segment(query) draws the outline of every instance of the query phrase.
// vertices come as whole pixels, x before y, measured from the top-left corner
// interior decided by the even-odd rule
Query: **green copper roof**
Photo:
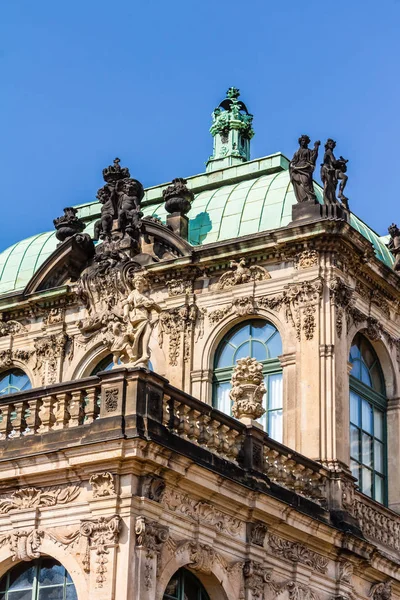
[[[188,184],[196,193],[189,215],[189,240],[192,245],[207,244],[286,226],[291,220],[291,209],[296,200],[289,180],[288,159],[278,154],[212,173],[202,174],[188,178]],[[21,241],[0,253],[0,294],[24,288],[35,272],[54,250],[58,243],[54,232],[41,234]],[[378,258],[391,268],[394,259],[386,246],[387,239],[378,235],[354,215],[351,215],[351,225],[372,243]],[[165,222],[166,214],[162,198],[162,191],[167,185],[163,184],[146,190],[143,210],[144,214],[158,217]],[[99,217],[101,207],[99,203],[93,202],[78,207],[80,217],[87,222],[86,232],[92,235],[94,223]],[[315,183],[315,190],[319,201],[322,202],[322,188]]]

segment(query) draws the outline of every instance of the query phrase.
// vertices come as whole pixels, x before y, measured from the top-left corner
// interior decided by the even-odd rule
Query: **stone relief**
[[[157,502],[161,501],[166,488],[166,483],[162,478],[152,475],[148,475],[143,477],[141,484],[141,495],[153,501]]]
[[[100,473],[97,473],[91,476],[88,483],[92,486],[93,493],[93,497],[97,498],[115,495],[116,493],[114,476],[109,472],[104,472]]]
[[[242,257],[239,261],[231,260],[230,265],[231,269],[223,274],[216,285],[216,289],[221,290],[225,290],[230,289],[237,285],[244,283],[248,283],[252,281],[260,281],[270,279],[271,277],[267,270],[263,267],[256,265],[248,267],[246,265],[246,260]]]
[[[253,358],[247,357],[238,359],[236,366],[234,367],[231,382],[230,398],[233,402],[232,408],[232,412],[235,417],[240,420],[255,420],[262,416],[265,412],[262,402],[264,396],[266,392],[262,370],[262,364]]]
[[[310,268],[318,265],[319,260],[319,256],[317,250],[305,250],[299,254],[297,258],[296,265],[299,270]]]
[[[204,501],[200,501],[172,488],[168,487],[165,491],[161,501],[162,505],[166,508],[174,512],[178,512],[191,519],[197,522],[202,522],[210,525],[216,528],[219,532],[228,534],[236,537],[242,535],[243,523],[240,519],[236,518],[222,512],[209,503]]]
[[[193,286],[191,281],[180,279],[172,279],[166,282],[169,297],[174,297],[183,294],[188,294],[192,293]]]
[[[96,550],[96,583],[98,587],[103,587],[106,580],[107,566],[108,560],[109,548],[118,545],[119,535],[121,527],[121,518],[117,515],[109,517],[102,517],[92,520],[86,520],[82,522],[79,532],[80,536],[86,538],[88,542],[85,563],[85,569],[90,572],[90,549]]]
[[[191,349],[192,342],[202,338],[204,334],[204,320],[205,310],[200,308],[195,303],[191,303],[166,311],[161,311],[159,322],[159,332],[158,341],[161,348],[164,342],[164,334],[168,335],[169,339],[169,350],[168,355],[170,366],[176,366],[183,351],[182,357],[185,362],[190,359]],[[194,334],[197,329],[196,337]]]
[[[342,582],[347,583],[351,585],[354,568],[353,564],[350,562],[345,560],[341,560],[339,563],[339,581]]]
[[[146,589],[150,589],[152,584],[153,576],[153,559],[159,559],[163,545],[167,540],[169,536],[169,531],[168,527],[160,525],[155,521],[151,521],[143,516],[136,517],[135,531],[137,548],[145,550],[145,585]]]
[[[368,595],[368,596],[374,600],[391,600],[392,594],[392,584],[390,580],[382,583],[373,584]]]
[[[77,498],[80,492],[80,485],[69,486],[57,488],[53,487],[40,489],[32,487],[26,488],[22,488],[16,491],[8,498],[0,499],[0,513],[7,513],[13,510],[18,510],[51,506],[59,504],[65,504],[70,502]]]
[[[68,340],[67,335],[63,332],[40,337],[34,339],[35,355],[36,358],[33,370],[41,374],[42,385],[55,383],[57,379],[57,368],[61,359],[65,356],[66,345]]]
[[[256,523],[247,523],[247,541],[258,546],[263,547],[264,543],[268,530],[267,526],[264,523],[258,522]]]
[[[7,368],[13,366],[14,361],[27,362],[29,361],[34,351],[28,350],[24,350],[18,349],[14,350],[8,349],[0,351],[0,368]]]
[[[65,312],[65,308],[52,308],[44,315],[43,320],[43,324],[42,328],[46,328],[46,326],[61,323],[64,321]]]
[[[27,332],[27,328],[20,323],[20,322],[15,320],[11,320],[5,321],[3,313],[0,313],[0,337],[8,336],[9,335],[13,336],[18,334]]]
[[[293,562],[298,562],[309,566],[321,573],[326,573],[328,564],[328,560],[299,543],[286,540],[274,535],[269,535],[268,543],[274,555],[282,557]]]
[[[286,285],[282,294],[273,297],[265,296],[258,299],[259,305],[269,308],[273,310],[278,310],[284,306],[286,321],[292,324],[296,331],[296,337],[300,341],[302,330],[307,340],[312,340],[316,326],[315,318],[316,308],[320,300],[323,288],[323,282],[321,278],[317,278],[311,281],[305,281],[301,283],[294,283]]]

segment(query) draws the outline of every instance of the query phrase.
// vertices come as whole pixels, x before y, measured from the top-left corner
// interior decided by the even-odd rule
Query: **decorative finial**
[[[53,222],[56,229],[56,237],[61,243],[78,233],[82,233],[85,228],[85,225],[83,221],[77,217],[78,210],[74,207],[65,207],[64,210],[64,215],[53,220]]]
[[[230,397],[233,402],[232,411],[235,417],[245,423],[250,424],[255,420],[262,416],[265,412],[262,402],[266,389],[264,385],[263,365],[254,358],[246,357],[247,358],[238,359],[233,371],[231,382],[232,387],[230,393]]]
[[[171,214],[178,213],[181,215],[185,215],[189,212],[194,196],[193,192],[186,187],[187,180],[182,178],[176,178],[172,180],[172,185],[164,189],[162,193],[165,201],[165,208],[167,212]]]
[[[240,91],[238,88],[234,87],[230,87],[227,91],[226,93],[226,97],[231,99],[235,98],[236,100],[240,95]]]
[[[113,182],[130,177],[130,173],[128,168],[120,166],[120,160],[117,156],[112,163],[114,164],[103,169],[103,176],[104,180],[108,183]]]

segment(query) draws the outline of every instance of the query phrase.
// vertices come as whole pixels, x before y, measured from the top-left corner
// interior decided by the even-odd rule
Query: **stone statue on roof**
[[[323,195],[325,204],[337,204],[339,198],[342,203],[343,207],[348,210],[348,199],[343,193],[347,183],[348,177],[346,174],[348,161],[341,156],[337,160],[333,152],[336,146],[336,142],[329,138],[325,145],[325,150],[323,162],[321,166],[321,179],[324,186],[324,190]],[[338,197],[336,199],[336,188],[340,180],[340,183]]]
[[[301,203],[309,201],[314,203],[318,202],[317,201],[313,185],[313,175],[317,160],[320,141],[315,141],[313,150],[308,148],[311,140],[308,135],[302,135],[299,139],[299,148],[295,153],[290,163],[289,167],[290,179],[293,187],[297,202]]]

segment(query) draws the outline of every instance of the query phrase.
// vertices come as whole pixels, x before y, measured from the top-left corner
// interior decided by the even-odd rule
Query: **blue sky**
[[[308,133],[313,140],[331,137],[337,140],[337,153],[349,158],[347,190],[352,210],[383,235],[392,221],[400,222],[398,162],[400,87],[399,65],[400,55],[400,0],[341,0],[331,3],[313,0],[279,2],[268,0],[237,1],[123,0],[116,2],[101,0],[3,0],[0,17],[0,109],[2,133],[0,147],[1,195],[0,250],[25,237],[53,228],[52,219],[62,214],[63,207],[92,200],[102,183],[101,171],[116,155],[146,187],[203,171],[211,149],[210,114],[230,85],[238,86],[254,119],[253,158],[280,151],[291,157],[297,146],[298,134]]]

